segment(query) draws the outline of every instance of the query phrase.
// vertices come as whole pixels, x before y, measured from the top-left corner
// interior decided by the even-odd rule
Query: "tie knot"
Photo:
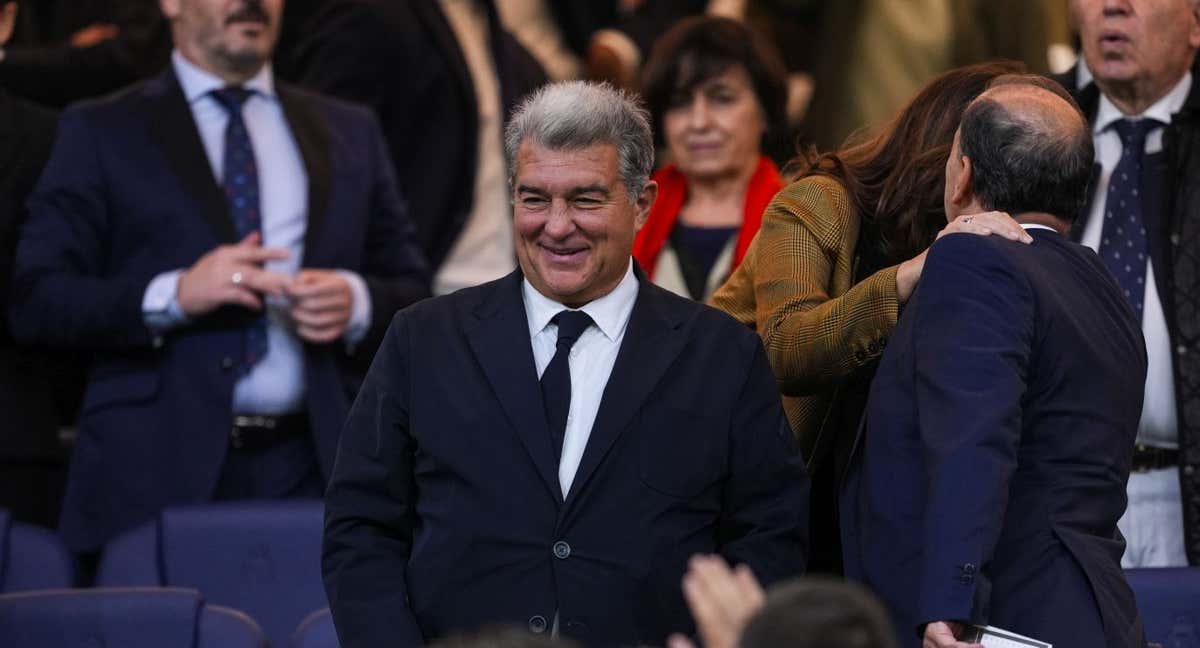
[[[240,114],[245,101],[253,94],[253,91],[241,86],[229,86],[211,91],[212,96],[231,114]]]
[[[1136,151],[1140,154],[1143,150],[1146,138],[1150,131],[1162,125],[1158,120],[1147,118],[1137,120],[1123,119],[1114,122],[1112,127],[1122,141],[1124,149],[1128,151]]]
[[[560,348],[564,345],[569,349],[589,326],[593,323],[592,319],[585,311],[565,310],[555,315],[552,320],[558,327],[558,334],[556,346]]]

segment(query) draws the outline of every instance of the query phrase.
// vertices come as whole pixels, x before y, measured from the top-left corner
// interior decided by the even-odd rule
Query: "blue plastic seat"
[[[1165,648],[1200,648],[1200,568],[1146,568],[1125,570],[1126,577],[1134,592],[1145,627],[1147,641],[1160,644]]]
[[[170,509],[162,513],[157,520],[118,537],[105,548],[95,581],[98,586],[159,586],[196,588],[208,602],[244,611],[261,624],[272,646],[285,647],[292,633],[309,613],[328,606],[321,578],[320,563],[324,504],[318,500],[279,500],[220,504]]]
[[[329,608],[325,608],[312,613],[303,620],[292,636],[290,648],[340,648]]]
[[[34,526],[13,521],[8,510],[0,509],[0,593],[52,588],[68,588],[74,585],[74,564],[71,556],[53,532]]]
[[[244,613],[220,606],[206,605],[196,590],[168,588],[120,588],[112,589],[45,590],[0,595],[0,645],[27,648],[68,648],[108,646],[126,648],[266,648],[266,639],[258,625]]]

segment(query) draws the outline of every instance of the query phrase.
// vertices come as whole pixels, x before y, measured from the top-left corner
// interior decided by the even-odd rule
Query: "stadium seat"
[[[313,612],[303,621],[292,636],[290,648],[340,648],[337,638],[329,608],[325,608]]]
[[[266,639],[258,625],[244,613],[219,606],[205,604],[200,594],[194,590],[170,588],[119,588],[103,589],[45,590],[0,595],[0,645],[27,648],[70,648],[107,646],[125,648],[266,648]]]
[[[51,588],[68,588],[74,585],[74,565],[71,556],[53,532],[33,526],[13,521],[8,510],[0,509],[0,592],[12,592]]]
[[[1126,577],[1135,594],[1139,610],[1145,625],[1146,637],[1149,642],[1160,644],[1165,648],[1200,648],[1200,568],[1146,568],[1125,570]]]
[[[116,538],[105,548],[97,573],[97,586],[158,586],[196,588],[207,601],[244,611],[261,624],[272,646],[283,647],[303,619],[314,610],[327,607],[320,571],[323,506],[319,500],[280,500],[221,504],[169,509],[155,521]]]

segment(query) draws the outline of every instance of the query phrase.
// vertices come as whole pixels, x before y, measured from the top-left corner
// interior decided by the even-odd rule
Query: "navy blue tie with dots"
[[[228,87],[212,91],[212,95],[229,114],[224,140],[223,173],[222,184],[229,208],[229,213],[239,240],[253,232],[261,232],[260,200],[257,167],[253,149],[243,117],[242,108],[253,92],[243,87]],[[255,319],[245,330],[243,356],[238,370],[244,375],[266,354],[268,347],[266,314]]]
[[[1134,120],[1122,119],[1111,126],[1121,139],[1123,149],[1121,157],[1114,169],[1108,185],[1099,255],[1112,273],[1140,321],[1143,312],[1147,267],[1147,233],[1142,213],[1142,200],[1140,194],[1141,173],[1147,134],[1162,123],[1151,119]]]
[[[562,310],[550,320],[558,325],[558,330],[555,354],[544,371],[540,380],[545,410],[556,461],[560,461],[571,398],[571,383],[569,359],[571,349],[580,336],[593,322],[592,318],[584,311]]]

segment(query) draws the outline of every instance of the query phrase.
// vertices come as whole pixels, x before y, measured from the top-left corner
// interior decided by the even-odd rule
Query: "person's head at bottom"
[[[521,104],[506,128],[505,140],[514,209],[514,237],[520,267],[527,281],[544,296],[575,309],[614,290],[629,269],[634,236],[644,222],[657,194],[657,185],[649,179],[655,156],[647,112],[628,94],[601,83],[565,82],[545,86]]]
[[[773,648],[779,646],[794,648],[895,648],[895,637],[886,610],[867,589],[853,583],[818,577],[808,577],[779,585],[769,591],[764,605],[744,626],[737,648]]]

